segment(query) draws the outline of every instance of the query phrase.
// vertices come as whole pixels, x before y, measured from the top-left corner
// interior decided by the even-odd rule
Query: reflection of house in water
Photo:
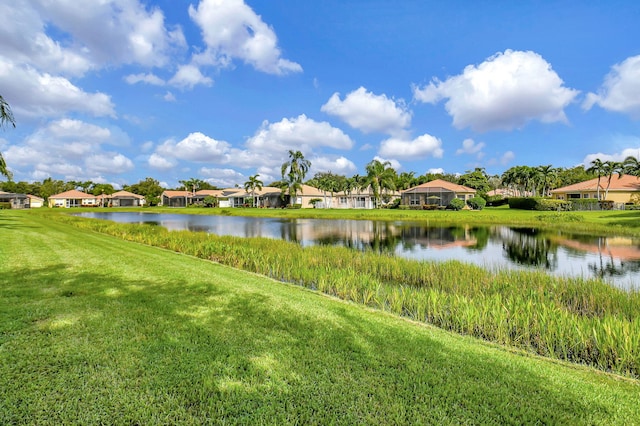
[[[395,224],[388,222],[376,221],[295,219],[283,224],[285,239],[312,244],[335,245],[360,249],[369,249],[386,252],[393,251],[400,242],[400,229]]]
[[[636,242],[630,238],[614,237],[598,237],[592,238],[588,241],[582,241],[570,238],[565,238],[559,237],[554,239],[557,244],[577,251],[591,253],[616,258],[622,260],[635,261],[640,261],[640,248]]]
[[[448,249],[456,247],[471,247],[477,245],[477,240],[470,227],[453,227],[449,228],[439,227],[432,227],[408,226],[402,228],[402,237],[406,246],[410,242],[417,244],[425,248],[442,249]]]

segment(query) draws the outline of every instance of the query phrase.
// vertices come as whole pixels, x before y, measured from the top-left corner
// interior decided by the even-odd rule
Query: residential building
[[[598,185],[598,178],[596,178],[560,188],[551,191],[552,198],[562,200],[591,199],[597,199],[611,201],[618,203],[626,203],[630,202],[633,195],[640,195],[640,178],[632,175],[625,175],[613,174],[607,192],[608,176],[602,176]]]
[[[107,203],[103,203],[103,205],[108,205],[112,207],[137,207],[145,205],[145,200],[144,196],[143,196],[126,191],[122,190],[123,191],[118,191],[106,197]]]
[[[42,198],[34,195],[26,194],[29,199],[29,208],[40,208],[44,206],[44,202],[46,201]]]
[[[62,193],[53,195],[48,198],[48,203],[49,207],[61,207],[65,208],[76,207],[97,207],[102,205],[100,197],[82,192],[77,190],[70,190]]]
[[[405,205],[414,206],[433,205],[441,207],[446,207],[455,198],[465,201],[476,196],[476,190],[472,188],[449,182],[441,179],[438,179],[413,187],[401,192],[401,204]]]
[[[4,192],[0,191],[0,203],[9,203],[12,209],[19,209],[30,208],[29,196],[25,194],[20,194]]]

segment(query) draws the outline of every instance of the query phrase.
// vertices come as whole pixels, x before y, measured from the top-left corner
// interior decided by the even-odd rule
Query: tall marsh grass
[[[318,246],[304,248],[296,244],[278,240],[216,236],[188,231],[168,231],[163,228],[144,225],[122,224],[55,214],[56,219],[87,229],[116,236],[120,238],[195,256],[299,285],[331,295],[460,333],[519,348],[544,356],[571,361],[638,378],[640,374],[640,293],[636,290],[624,291],[597,280],[559,278],[536,272],[503,270],[492,271],[454,261],[441,263],[417,261],[336,247]]]

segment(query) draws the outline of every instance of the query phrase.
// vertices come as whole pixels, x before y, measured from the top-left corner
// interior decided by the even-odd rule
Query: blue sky
[[[0,1],[0,15],[5,23],[0,30],[0,93],[12,107],[18,127],[0,132],[0,148],[16,180],[32,181],[47,178],[111,183],[118,187],[152,176],[168,187],[178,186],[178,181],[196,177],[222,187],[243,183],[255,173],[266,183],[277,179],[289,149],[300,150],[312,163],[311,173],[326,171],[347,175],[364,174],[364,166],[374,158],[390,161],[398,171],[461,173],[482,166],[491,174],[500,174],[513,165],[571,167],[597,158],[617,160],[640,153],[640,1],[514,1],[249,0],[122,0],[104,1],[48,0]]]

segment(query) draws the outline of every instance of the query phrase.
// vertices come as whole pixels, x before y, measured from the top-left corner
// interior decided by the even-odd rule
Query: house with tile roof
[[[11,193],[0,191],[0,202],[6,205],[12,209],[19,209],[30,208],[30,201],[29,196],[25,194],[21,194]]]
[[[62,207],[66,208],[75,207],[96,207],[102,205],[101,202],[100,197],[82,192],[77,190],[70,190],[62,193],[53,195],[48,198],[48,207]]]
[[[121,190],[107,196],[105,196],[109,202],[102,204],[104,205],[108,205],[112,207],[137,207],[145,205],[145,197],[137,194],[132,193],[128,191]]]
[[[437,179],[408,189],[401,192],[401,204],[411,206],[435,205],[441,207],[447,207],[451,201],[456,198],[466,201],[476,196],[476,190],[469,187],[452,183],[441,179]]]
[[[640,195],[640,178],[632,175],[625,175],[613,174],[610,181],[607,176],[602,176],[599,183],[597,178],[596,178],[560,188],[555,189],[551,191],[552,198],[562,200],[593,199],[612,201],[616,203],[627,203],[631,201],[631,197],[635,194]]]

